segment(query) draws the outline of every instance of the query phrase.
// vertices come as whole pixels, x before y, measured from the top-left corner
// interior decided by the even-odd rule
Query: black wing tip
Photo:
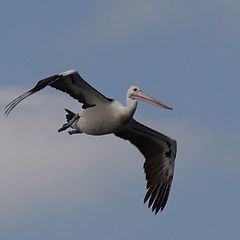
[[[148,208],[151,208],[152,212],[154,212],[156,216],[160,210],[162,212],[164,209],[166,205],[169,195],[171,186],[171,182],[162,185],[160,184],[157,186],[153,188],[149,187],[146,194],[144,198],[144,205],[148,200]]]
[[[39,91],[49,85],[53,82],[59,78],[59,75],[54,75],[47,78],[41,80],[37,82],[37,84],[30,90],[24,93],[15,99],[5,106],[4,111],[5,109],[5,116],[8,116],[13,109],[14,108],[23,100],[29,96]]]
[[[14,108],[23,100],[27,97],[31,95],[32,94],[32,90],[31,90],[27,92],[26,92],[15,99],[5,106],[4,109],[5,110],[4,115],[7,117]]]
[[[148,204],[148,208],[151,208],[151,211],[156,215],[160,212],[158,211],[162,212],[164,209],[166,205],[166,203],[161,205],[162,204],[160,204],[156,206],[154,206],[154,201],[152,204]],[[147,201],[144,200],[144,205]]]
[[[156,202],[151,202],[153,203],[149,204],[150,202],[148,204],[148,208],[151,208],[151,211],[156,215],[160,212],[158,211],[162,212],[164,209],[166,205],[167,200],[163,199],[164,204],[163,202],[163,204],[159,204],[155,205]],[[144,201],[144,205],[146,202],[147,201]]]

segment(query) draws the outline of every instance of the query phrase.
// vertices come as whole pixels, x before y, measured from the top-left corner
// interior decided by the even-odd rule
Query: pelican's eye
[[[132,90],[136,91],[139,89],[135,88]]]

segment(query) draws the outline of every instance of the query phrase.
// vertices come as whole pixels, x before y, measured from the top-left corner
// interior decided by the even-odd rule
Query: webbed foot
[[[82,133],[80,130],[71,130],[67,132],[70,134],[70,135]]]

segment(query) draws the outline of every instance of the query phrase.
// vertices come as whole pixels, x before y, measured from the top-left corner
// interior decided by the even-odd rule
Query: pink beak
[[[173,110],[173,108],[162,102],[152,97],[147,95],[142,91],[140,90],[141,91],[133,92],[131,95],[132,98],[134,99],[141,100],[143,101],[159,107],[171,110]]]

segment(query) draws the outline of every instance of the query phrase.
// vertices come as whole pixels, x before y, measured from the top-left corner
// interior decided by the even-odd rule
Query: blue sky
[[[240,76],[239,63],[240,58],[239,1],[235,0],[181,1],[134,0],[112,1],[28,1],[3,1],[0,10],[1,46],[0,64],[1,68],[0,93],[0,104],[2,109],[8,102],[33,86],[36,81],[49,75],[75,68],[91,84],[107,96],[117,99],[124,103],[126,91],[129,85],[136,84],[150,94],[173,106],[174,112],[160,110],[142,103],[138,105],[138,109],[135,117],[140,121],[178,140],[178,151],[173,184],[168,203],[164,211],[156,216],[142,203],[145,190],[145,178],[142,167],[144,159],[137,150],[129,144],[113,136],[93,137],[83,135],[70,137],[66,134],[58,134],[57,130],[65,120],[63,108],[67,107],[75,111],[79,110],[78,104],[67,96],[50,89],[33,96],[20,105],[7,119],[2,115],[0,127],[1,134],[0,203],[0,239],[61,239],[145,239],[149,238],[176,239],[237,239],[239,235],[239,211],[240,194],[238,190],[240,166],[239,160],[240,116],[238,109],[239,102]]]

